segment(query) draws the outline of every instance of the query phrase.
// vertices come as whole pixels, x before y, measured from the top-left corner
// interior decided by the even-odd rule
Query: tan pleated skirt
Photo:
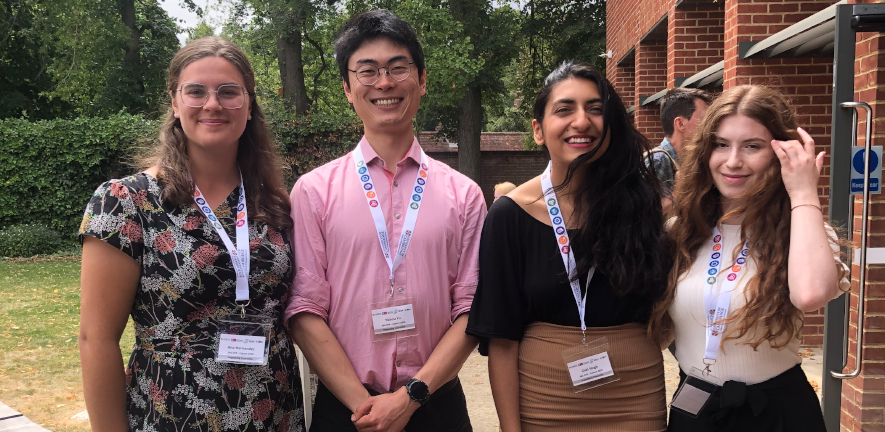
[[[617,381],[576,393],[562,357],[562,351],[581,344],[582,334],[580,328],[561,326],[545,323],[534,323],[529,325],[519,347],[520,408],[522,431],[529,432],[661,431],[666,431],[666,407],[663,360],[660,348],[647,339],[644,327],[638,324],[628,324],[612,327],[587,329],[587,342],[593,341],[604,336],[610,344],[609,355],[612,366],[621,378]]]

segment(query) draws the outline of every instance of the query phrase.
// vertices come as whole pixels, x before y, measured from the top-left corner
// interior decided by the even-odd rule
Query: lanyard
[[[728,316],[732,294],[737,282],[738,276],[746,265],[749,246],[749,242],[745,243],[736,262],[728,271],[720,286],[718,295],[714,291],[723,257],[723,237],[717,225],[713,230],[713,245],[708,265],[705,298],[705,313],[707,321],[706,332],[706,346],[704,356],[705,369],[703,374],[708,375],[711,367],[716,361],[725,325],[722,321]]]
[[[421,164],[412,190],[411,201],[407,210],[406,215],[399,242],[394,256],[392,259],[387,226],[379,203],[376,190],[359,144],[352,153],[355,169],[374,222],[382,252],[390,270],[389,274],[391,294],[393,296],[394,284],[394,273],[403,261],[410,244],[411,239],[414,232],[419,209],[426,187],[429,169],[427,155],[421,150]]]
[[[590,269],[585,287],[585,292],[583,296],[581,295],[579,282],[574,276],[576,265],[574,255],[570,246],[570,242],[565,224],[558,203],[551,179],[551,174],[552,162],[550,162],[541,177],[542,190],[544,191],[544,197],[562,259],[568,273],[569,281],[578,309],[583,337],[583,343],[586,344],[586,328],[585,319],[586,301],[589,290],[589,284],[595,272],[595,267]]]
[[[246,197],[241,173],[240,190],[237,209],[236,226],[236,245],[234,245],[213,211],[207,204],[198,186],[192,181],[195,190],[194,201],[209,221],[223,241],[230,255],[236,275],[236,300],[238,304],[243,300],[247,303],[240,305],[242,314],[245,310],[245,306],[249,304],[249,295],[248,276],[250,268],[248,221],[246,202]]]

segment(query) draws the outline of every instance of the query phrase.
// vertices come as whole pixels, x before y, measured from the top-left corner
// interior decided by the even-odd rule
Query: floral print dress
[[[253,366],[219,363],[214,360],[219,336],[217,329],[218,320],[235,311],[235,273],[229,254],[220,237],[199,210],[191,206],[171,206],[163,204],[161,187],[153,177],[143,173],[118,180],[112,180],[99,186],[89,202],[80,229],[80,237],[93,236],[118,248],[141,264],[141,276],[131,313],[135,326],[136,340],[126,373],[129,426],[131,431],[241,431],[300,432],[304,430],[303,405],[299,373],[293,347],[282,320],[292,273],[291,245],[284,230],[248,221],[251,256],[249,282],[251,304],[246,307],[246,314],[263,314],[273,318],[268,366]],[[214,211],[230,237],[234,238],[235,209],[239,194],[238,186]]]

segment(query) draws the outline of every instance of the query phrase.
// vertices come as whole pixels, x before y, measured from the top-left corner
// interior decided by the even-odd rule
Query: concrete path
[[[487,358],[481,356],[478,352],[474,351],[467,360],[459,375],[464,388],[473,427],[476,432],[498,432],[499,426],[488,378]],[[48,430],[39,426],[8,406],[0,402],[0,432],[48,432]],[[822,376],[822,349],[803,349],[799,352],[803,360],[802,367],[820,399],[821,393],[819,384]],[[679,374],[678,363],[668,351],[663,350],[667,401],[671,400],[679,381]],[[85,411],[74,417],[82,416],[84,420],[88,419]]]
[[[500,430],[488,379],[487,358],[481,356],[478,352],[474,351],[465,363],[459,375],[465,391],[471,422],[476,432],[496,432]],[[821,394],[820,385],[822,374],[822,350],[802,348],[799,353],[803,360],[802,367],[820,399]],[[671,401],[679,382],[679,372],[678,363],[668,350],[663,351],[665,373],[666,397],[667,403]]]
[[[48,430],[34,423],[25,417],[20,413],[14,410],[0,401],[0,432],[6,432],[10,431],[21,432],[48,432]]]

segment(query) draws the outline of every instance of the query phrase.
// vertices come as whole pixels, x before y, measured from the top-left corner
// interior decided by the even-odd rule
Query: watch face
[[[418,400],[422,400],[426,399],[429,395],[429,390],[426,384],[420,381],[415,380],[417,381],[413,381],[409,387],[409,392],[414,398]]]

